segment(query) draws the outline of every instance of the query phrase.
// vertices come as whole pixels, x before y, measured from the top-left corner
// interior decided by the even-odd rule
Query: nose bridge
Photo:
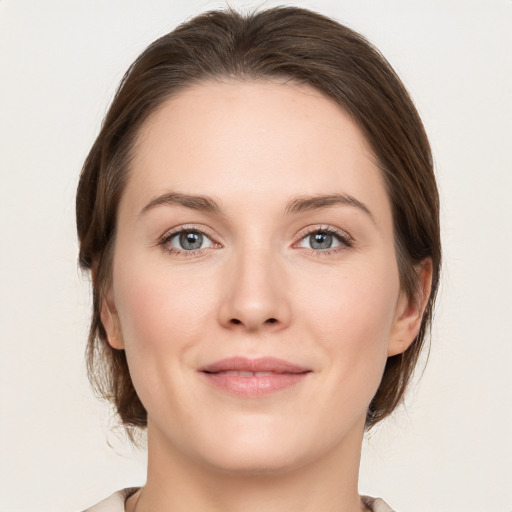
[[[248,240],[234,248],[226,267],[226,292],[220,310],[221,321],[223,325],[231,327],[236,326],[252,331],[264,328],[283,326],[288,323],[290,315],[285,286],[285,274],[279,260],[279,256],[270,240],[264,240],[260,238],[259,242]]]

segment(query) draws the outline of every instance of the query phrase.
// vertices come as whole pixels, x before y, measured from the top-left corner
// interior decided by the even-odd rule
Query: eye
[[[352,246],[351,238],[346,234],[332,228],[322,228],[310,232],[300,240],[297,246],[313,250],[319,252],[324,252],[328,253],[332,251],[335,252],[344,248]]]
[[[199,250],[215,246],[214,242],[204,233],[196,229],[181,229],[164,237],[160,244],[166,248],[169,252],[174,253],[187,252],[192,253]]]

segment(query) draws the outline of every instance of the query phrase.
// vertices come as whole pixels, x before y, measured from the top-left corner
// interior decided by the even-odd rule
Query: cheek
[[[358,268],[352,267],[345,272],[324,276],[322,288],[309,286],[297,292],[297,296],[308,297],[307,304],[303,304],[299,316],[305,319],[307,332],[321,345],[331,371],[333,386],[340,386],[351,389],[367,390],[367,396],[371,399],[380,381],[387,358],[388,345],[396,311],[396,303],[399,293],[398,273],[395,265],[383,265],[378,263]]]
[[[389,334],[393,322],[399,291],[398,273],[395,267],[390,265],[377,264],[348,268],[340,272],[336,269],[318,276],[310,275],[307,281],[296,294],[299,297],[308,297],[307,302],[303,301],[304,306],[303,313],[316,319],[315,323],[325,334],[321,338],[330,339],[334,335],[343,339],[357,341],[358,346],[361,342],[371,343]],[[382,336],[371,336],[362,340],[358,337],[348,335],[359,331],[364,332],[369,331],[380,332]],[[318,283],[315,287],[309,283]]]
[[[144,271],[133,272],[128,275],[120,268],[115,290],[116,300],[124,340],[128,350],[138,347],[153,350],[176,349],[187,339],[194,340],[204,327],[212,300],[211,287],[204,281],[177,274],[170,276],[154,266]]]
[[[164,423],[170,421],[167,415],[177,411],[184,402],[182,396],[183,391],[190,388],[186,375],[201,347],[208,329],[207,322],[211,319],[212,291],[212,283],[207,284],[204,279],[190,279],[190,271],[187,276],[174,272],[170,275],[169,269],[154,264],[130,266],[120,263],[114,276],[114,293],[131,377],[138,395],[151,416],[164,415]],[[163,404],[172,405],[166,408]]]

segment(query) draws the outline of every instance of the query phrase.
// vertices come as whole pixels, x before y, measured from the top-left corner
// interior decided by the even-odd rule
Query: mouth
[[[220,360],[200,368],[199,371],[211,385],[220,390],[230,394],[247,398],[259,397],[277,392],[296,385],[305,380],[312,370],[275,357],[265,357],[254,359],[235,357]]]

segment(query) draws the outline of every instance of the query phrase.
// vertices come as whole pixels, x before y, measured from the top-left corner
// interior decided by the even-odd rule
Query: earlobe
[[[409,297],[406,293],[401,292],[398,302],[396,312],[396,317],[393,326],[388,347],[388,357],[402,353],[413,343],[420,329],[424,314],[430,295],[432,283],[433,267],[431,259],[427,258],[416,268],[419,286],[417,294],[413,297]]]
[[[107,335],[108,341],[111,347],[119,350],[124,349],[124,345],[119,324],[119,318],[113,301],[109,292],[108,297],[103,297],[100,310],[101,321]]]

